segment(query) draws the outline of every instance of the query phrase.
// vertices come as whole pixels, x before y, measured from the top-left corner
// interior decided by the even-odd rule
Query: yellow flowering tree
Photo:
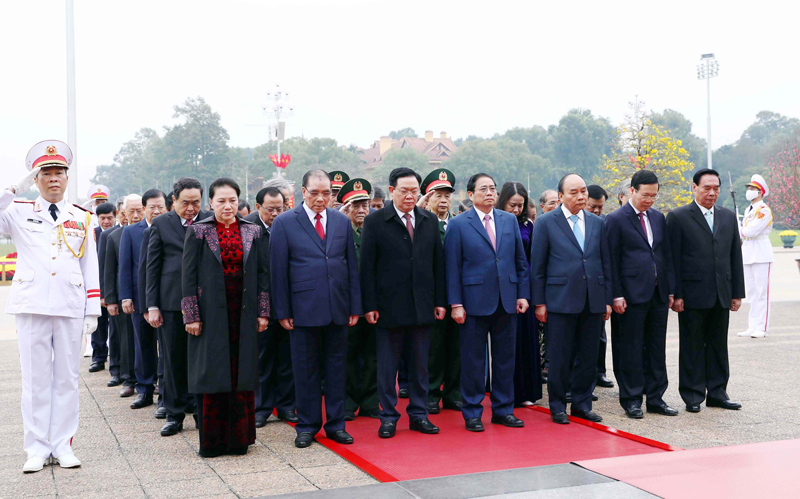
[[[693,200],[691,189],[691,179],[687,179],[687,171],[689,178],[695,166],[689,159],[689,152],[682,147],[682,142],[670,136],[669,130],[652,124],[641,102],[633,106],[633,112],[617,130],[617,135],[614,141],[611,155],[603,155],[599,178],[595,179],[597,183],[607,189],[609,193],[614,193],[619,185],[640,169],[650,170],[658,176],[660,187],[658,199],[654,207],[664,213]],[[613,202],[606,205],[613,209],[618,204]]]

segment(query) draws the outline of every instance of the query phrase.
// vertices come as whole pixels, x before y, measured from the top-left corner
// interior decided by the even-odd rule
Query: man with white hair
[[[742,241],[742,254],[747,298],[750,304],[750,310],[748,318],[748,329],[736,335],[742,337],[762,338],[767,335],[769,323],[769,288],[771,264],[774,260],[773,251],[769,236],[773,226],[773,218],[770,208],[764,203],[763,198],[769,194],[769,187],[761,175],[755,174],[746,186],[746,197],[751,203],[745,211],[744,216],[740,223],[740,233]]]
[[[294,186],[283,177],[277,177],[269,180],[264,183],[264,188],[271,188],[269,187],[277,188],[283,196],[284,200],[284,212],[293,207],[291,204],[294,198]]]

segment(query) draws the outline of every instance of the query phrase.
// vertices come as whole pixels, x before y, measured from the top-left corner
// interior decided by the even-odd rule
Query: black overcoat
[[[225,287],[219,243],[215,217],[211,216],[190,226],[187,231],[183,254],[182,285],[183,295],[181,306],[185,324],[202,321],[202,330],[200,336],[190,336],[188,343],[188,380],[190,393],[222,393],[232,391],[230,363],[230,351]],[[238,391],[254,391],[258,383],[257,317],[269,317],[269,262],[260,246],[266,242],[262,238],[262,228],[238,217],[243,247],[243,286],[239,349]]]

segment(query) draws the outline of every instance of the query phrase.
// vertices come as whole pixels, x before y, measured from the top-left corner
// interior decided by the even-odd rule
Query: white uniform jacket
[[[771,231],[773,226],[773,217],[770,209],[763,201],[759,201],[746,208],[740,227],[740,234],[742,241],[742,250],[743,264],[764,263],[769,263],[774,261],[773,249],[769,237]]]
[[[94,240],[90,213],[76,205],[66,204],[54,222],[48,210],[50,204],[40,197],[35,201],[14,201],[15,194],[4,190],[0,196],[0,233],[9,235],[13,238],[18,254],[14,278],[6,310],[7,314],[35,314],[76,318],[101,315],[98,262]],[[80,254],[82,244],[84,249],[81,259],[76,256]]]

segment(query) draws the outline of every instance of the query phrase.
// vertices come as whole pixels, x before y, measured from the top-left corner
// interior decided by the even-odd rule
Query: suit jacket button
[[[329,260],[329,258],[330,257],[326,256],[326,260]]]
[[[495,258],[497,259],[495,260],[499,262],[499,258]]]
[[[584,280],[586,280],[586,276],[584,274],[583,279]]]
[[[586,259],[583,259],[583,262],[586,263]]]
[[[328,278],[329,280],[333,278],[329,275]]]

